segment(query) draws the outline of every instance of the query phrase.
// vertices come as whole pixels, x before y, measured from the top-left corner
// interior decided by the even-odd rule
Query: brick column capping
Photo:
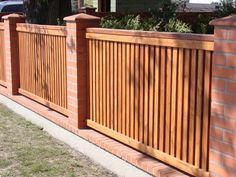
[[[87,56],[87,44],[85,36],[86,28],[91,27],[97,27],[99,24],[101,18],[81,13],[76,15],[70,16],[63,19],[66,21],[67,33],[66,41],[67,45],[67,84],[68,104],[69,124],[76,128],[86,128],[86,120],[88,116],[87,112],[88,110],[88,80],[87,82],[88,76],[88,72],[87,67],[88,69]]]
[[[18,46],[18,41],[16,28],[16,24],[25,22],[25,17],[21,15],[17,14],[12,14],[4,16],[2,18],[4,21],[4,37],[5,53],[6,73],[6,80],[8,93],[14,95],[18,94],[18,89],[20,85],[19,68]]]
[[[236,15],[231,16],[211,21],[210,24],[215,26],[214,37],[214,54],[212,76],[212,103],[211,116],[210,139],[210,151],[209,162],[210,160],[209,168],[211,176],[222,177],[227,177],[236,176]]]

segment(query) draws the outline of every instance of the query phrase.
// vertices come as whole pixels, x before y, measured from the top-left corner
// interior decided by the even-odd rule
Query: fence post
[[[215,26],[214,37],[214,52],[212,78],[212,102],[211,117],[210,140],[210,144],[209,169],[212,176],[222,177],[231,176],[236,176],[236,16],[230,16],[224,18],[213,20],[210,24]]]
[[[88,107],[88,83],[87,78],[88,80],[87,61],[87,44],[85,36],[86,32],[86,28],[91,27],[98,27],[100,20],[100,18],[85,14],[81,13],[76,15],[70,16],[63,19],[66,21],[67,33],[66,41],[67,45],[67,52],[66,50],[67,58],[67,84],[68,104],[69,122],[73,127],[80,128],[86,128],[86,121],[88,114],[87,115]]]
[[[18,41],[16,28],[16,24],[25,22],[25,17],[21,15],[17,14],[11,14],[9,15],[3,16],[2,18],[4,21],[4,37],[5,53],[6,73],[6,80],[8,93],[14,95],[18,94],[18,90],[20,83],[19,70],[19,66],[18,47]]]

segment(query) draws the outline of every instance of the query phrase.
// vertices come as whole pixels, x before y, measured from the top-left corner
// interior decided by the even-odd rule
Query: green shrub
[[[234,1],[232,0],[221,0],[221,5],[218,10],[215,11],[215,17],[218,18],[219,18],[231,15],[236,13],[236,11],[234,7]]]
[[[165,31],[168,32],[174,32],[187,33],[191,33],[192,31],[190,25],[187,24],[177,19],[173,18],[174,19],[170,19],[168,23],[165,26]]]
[[[103,28],[123,29],[151,31],[161,31],[182,32],[191,32],[191,27],[187,24],[179,20],[176,20],[176,14],[177,4],[175,3],[171,3],[171,0],[162,0],[158,9],[150,10],[151,17],[143,19],[138,15],[139,16],[131,15],[127,15],[123,17],[117,18],[118,17],[109,16],[102,18],[100,26]]]
[[[170,19],[167,23],[164,23],[162,19],[157,18],[153,16],[149,18],[145,19],[141,19],[139,15],[137,16],[132,15],[128,15],[121,18],[116,18],[112,16],[107,17],[103,18],[102,19],[100,26],[103,28],[123,29],[135,30],[152,31],[163,31],[188,33],[191,32],[191,26],[181,21],[174,18]]]
[[[209,25],[210,21],[213,20],[213,17],[209,16],[204,16],[206,15],[199,14],[197,18],[196,22],[193,26],[192,28],[193,28],[194,33],[210,34],[212,34],[214,29],[214,27]]]
[[[212,16],[199,15],[197,19],[195,24],[193,26],[193,31],[196,33],[212,34],[213,32],[214,27],[209,25],[209,22],[214,19],[219,18],[220,18],[234,14],[236,14],[236,10],[233,5],[233,0],[221,0],[221,2],[219,8],[214,12]]]
[[[122,26],[123,24],[124,28],[124,29],[128,29],[139,30],[141,29],[141,23],[140,16],[138,15],[136,16],[132,15],[128,15],[126,16],[123,18],[122,18],[120,22]]]
[[[157,18],[153,16],[147,19],[143,20],[142,24],[142,28],[141,29],[145,31],[161,31],[161,25],[162,23],[159,18],[158,20]]]
[[[123,29],[138,30],[144,30],[148,31],[153,30],[151,31],[156,31],[159,29],[159,25],[157,21],[156,20],[152,18],[147,18],[149,19],[142,20],[139,15],[135,16],[136,15],[127,15],[121,18],[117,18],[113,16],[109,16],[102,18],[100,26],[103,28]]]
[[[175,18],[177,17],[177,13],[176,12],[179,4],[174,2],[171,1],[173,0],[161,0],[158,8],[154,9],[151,9],[150,12],[152,17],[156,19],[159,19],[160,20],[162,24],[164,24],[168,23],[171,18]],[[162,25],[163,27],[166,25]]]
[[[117,18],[113,16],[105,16],[107,17],[103,17],[101,20],[100,27],[105,28],[111,28],[118,29],[122,29],[122,25],[120,23],[120,19]]]
[[[189,32],[208,34],[212,34],[214,27],[209,25],[209,22],[214,19],[224,17],[229,15],[236,14],[236,10],[233,6],[233,0],[222,0],[218,10],[217,10],[211,15],[202,15],[200,14],[197,18],[196,23],[191,27],[190,25],[179,20],[178,19],[176,11],[179,3],[171,3],[171,0],[162,0],[162,1],[157,9],[150,10],[151,17],[145,19],[141,19],[140,16],[127,15],[122,18],[113,17],[111,16],[103,18],[101,23],[101,27],[105,28],[124,29],[129,29],[149,31],[161,31],[172,32],[191,33]]]

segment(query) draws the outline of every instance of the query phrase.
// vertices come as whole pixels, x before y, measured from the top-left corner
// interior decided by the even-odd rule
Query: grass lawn
[[[91,177],[95,176],[99,177],[106,176],[110,177],[115,175],[97,164],[94,163],[89,159],[83,155],[73,150],[68,146],[50,136],[40,128],[27,121],[4,106],[0,104],[0,176],[3,177],[51,177],[69,177],[78,176]]]

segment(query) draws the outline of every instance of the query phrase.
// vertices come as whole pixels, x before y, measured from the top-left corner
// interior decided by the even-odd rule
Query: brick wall
[[[19,68],[18,46],[18,41],[16,29],[16,23],[21,23],[25,21],[25,19],[23,16],[16,14],[11,14],[3,17],[4,23],[4,36],[5,54],[5,58],[6,76],[7,88],[9,92],[9,93],[14,95],[18,93],[18,89],[20,85]]]
[[[87,78],[88,73],[87,68],[87,45],[85,37],[86,28],[91,27],[95,27],[99,25],[100,18],[85,14],[77,14],[79,15],[70,16],[65,18],[67,29],[67,34],[66,39],[67,45],[67,85],[68,105],[69,121],[72,126],[76,128],[82,128],[86,127],[86,119],[88,115],[87,113],[88,107],[88,102],[87,98],[88,98],[87,92],[88,88]]]
[[[221,177],[229,177],[236,176],[236,16],[232,16],[212,21],[211,24],[215,26],[215,44],[214,55],[212,81],[212,100],[210,136],[210,171],[212,176]]]

